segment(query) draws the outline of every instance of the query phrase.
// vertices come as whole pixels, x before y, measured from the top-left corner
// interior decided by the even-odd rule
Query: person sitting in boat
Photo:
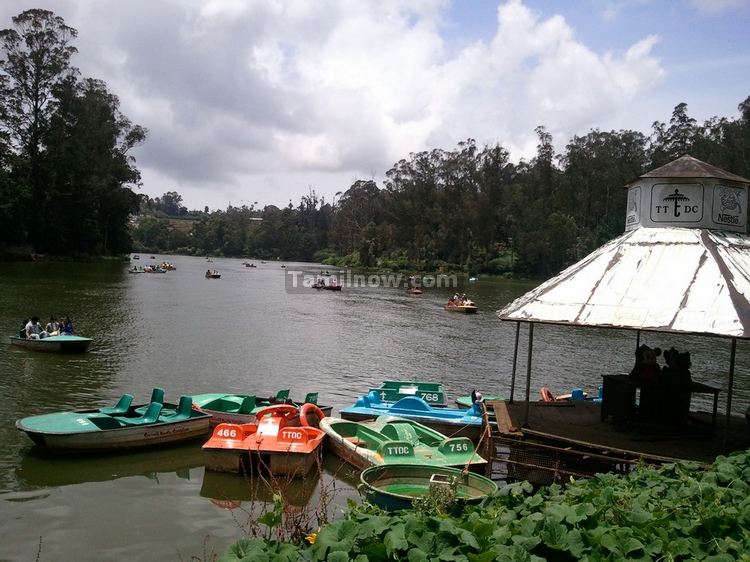
[[[72,322],[67,315],[65,319],[62,323],[61,330],[60,328],[61,335],[74,335],[74,330]]]
[[[466,304],[468,299],[467,298],[465,293],[464,293],[461,295],[460,302],[461,305],[465,305]]]
[[[39,319],[37,316],[33,316],[30,321],[26,325],[26,331],[28,339],[40,339],[44,338],[48,336],[47,332],[44,331],[39,323]]]
[[[29,323],[30,319],[26,318],[22,321],[21,328],[19,331],[19,337],[25,339],[29,338],[26,329],[26,325]]]
[[[46,324],[45,329],[49,336],[55,336],[59,335],[59,324],[54,316],[51,316],[49,322]]]

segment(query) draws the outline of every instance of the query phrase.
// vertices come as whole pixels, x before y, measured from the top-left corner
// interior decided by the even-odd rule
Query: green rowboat
[[[413,501],[426,495],[433,489],[443,489],[448,497],[453,497],[451,513],[461,512],[466,505],[479,503],[487,497],[497,491],[497,485],[490,479],[473,473],[451,468],[431,466],[395,465],[384,465],[367,468],[361,474],[362,486],[366,500],[387,510],[411,509]]]
[[[16,427],[27,434],[35,443],[55,452],[109,452],[176,443],[205,437],[209,430],[209,414],[192,409],[192,397],[182,395],[178,405],[164,403],[153,400],[163,396],[163,389],[155,389],[149,405],[132,406],[133,396],[125,393],[115,407],[59,412],[32,416],[16,420]]]
[[[278,390],[275,396],[268,398],[259,398],[254,395],[213,393],[193,395],[193,403],[196,408],[211,415],[211,425],[215,426],[221,423],[231,423],[235,424],[252,423],[256,421],[256,412],[271,405],[280,404],[289,404],[300,406],[305,403],[317,404],[318,393],[308,393],[303,402],[297,403],[289,398],[290,389]],[[332,406],[319,406],[325,415],[329,416],[332,410]]]

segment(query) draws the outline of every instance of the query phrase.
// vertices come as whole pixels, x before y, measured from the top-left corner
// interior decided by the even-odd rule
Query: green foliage
[[[344,518],[324,526],[311,546],[286,544],[260,539],[244,539],[231,547],[220,559],[225,562],[240,560],[366,560],[370,562],[394,560],[433,560],[479,562],[494,560],[535,561],[665,560],[750,561],[750,452],[741,452],[728,457],[719,457],[710,469],[704,470],[691,463],[668,465],[658,468],[640,468],[626,476],[601,474],[591,479],[572,482],[564,489],[556,485],[534,492],[528,482],[504,487],[478,507],[468,509],[456,518],[442,512],[406,511],[390,515],[368,505],[352,506]]]
[[[131,244],[127,218],[138,208],[138,199],[129,186],[139,184],[140,174],[128,152],[145,139],[146,130],[129,122],[119,111],[119,101],[100,80],[79,79],[77,70],[70,65],[71,57],[78,51],[70,43],[78,33],[60,18],[47,10],[30,9],[13,18],[13,28],[0,30],[0,123],[0,194],[7,193],[0,211],[0,223],[8,216],[13,216],[16,224],[0,242],[30,243],[37,252],[70,255],[118,254],[129,251]]]

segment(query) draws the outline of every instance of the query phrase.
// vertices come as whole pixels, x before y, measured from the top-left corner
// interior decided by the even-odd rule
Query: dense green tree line
[[[598,130],[570,139],[561,154],[556,153],[551,136],[544,127],[537,127],[538,144],[535,158],[514,165],[508,152],[500,145],[480,147],[470,138],[451,151],[437,149],[413,154],[393,165],[382,188],[373,181],[356,181],[332,204],[310,192],[297,207],[233,208],[200,216],[190,235],[158,248],[144,230],[135,237],[145,248],[236,256],[306,260],[317,259],[341,265],[433,270],[442,266],[450,269],[529,276],[549,276],[624,231],[626,185],[647,171],[688,154],[745,177],[750,177],[750,97],[739,105],[739,119],[713,118],[700,125],[688,115],[686,103],[677,105],[668,123],[654,122],[651,136],[628,130],[603,132]]]
[[[0,248],[31,248],[34,252],[67,255],[98,255],[129,251],[132,242],[128,225],[128,217],[138,209],[139,198],[130,187],[139,184],[140,175],[128,151],[145,139],[146,131],[128,120],[119,110],[119,102],[102,81],[81,77],[70,60],[77,51],[72,42],[78,33],[52,12],[40,9],[30,9],[13,18],[13,28],[0,30]]]

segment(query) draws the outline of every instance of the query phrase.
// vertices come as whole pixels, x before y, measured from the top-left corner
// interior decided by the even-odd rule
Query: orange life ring
[[[550,402],[555,401],[555,397],[553,395],[551,391],[548,387],[541,387],[540,390],[541,400],[545,402]]]
[[[299,413],[295,406],[288,404],[280,404],[268,406],[260,410],[255,413],[257,421],[260,421],[262,417],[271,414],[283,418],[287,423],[293,420]]]
[[[303,404],[300,410],[300,425],[307,427],[317,427],[318,425],[316,422],[315,426],[312,426],[308,420],[308,414],[313,413],[318,417],[318,422],[325,417],[325,413],[315,404],[309,402],[304,404]]]

